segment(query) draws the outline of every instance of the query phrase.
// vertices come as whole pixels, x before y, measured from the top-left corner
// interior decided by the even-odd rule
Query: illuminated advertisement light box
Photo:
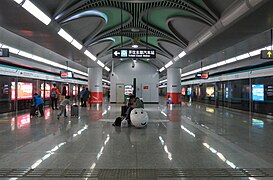
[[[69,71],[60,71],[60,77],[65,79],[65,78],[69,79],[74,77],[73,72]]]
[[[255,101],[264,101],[264,85],[262,84],[253,84],[252,87],[252,100]]]
[[[190,96],[191,94],[191,88],[187,88],[187,95]]]
[[[77,95],[76,94],[76,86],[73,86],[72,91],[73,96]]]
[[[45,98],[50,98],[50,84],[46,83],[45,90]]]
[[[229,91],[228,87],[225,87],[225,98],[227,99],[229,96]]]
[[[50,98],[50,85],[51,84],[47,83],[45,85],[45,98]],[[41,84],[41,98],[44,98],[44,92],[43,94],[44,88],[44,84]]]
[[[184,95],[186,95],[186,88],[182,88],[181,90],[181,94]]]
[[[213,86],[211,87],[206,87],[206,96],[209,97],[214,97],[214,87]]]
[[[18,88],[17,86],[18,94],[17,99],[19,100],[28,99],[32,99],[33,87],[32,83],[24,82],[18,82]],[[15,100],[15,82],[12,82],[12,87],[11,85],[12,91],[12,95],[11,93],[12,98],[10,99]]]

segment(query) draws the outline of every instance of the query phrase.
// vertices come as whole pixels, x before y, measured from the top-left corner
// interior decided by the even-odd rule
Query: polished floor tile
[[[148,113],[150,120],[147,127],[142,129],[114,127],[112,125],[116,117],[120,115],[120,109],[121,105],[104,103],[102,107],[80,108],[80,117],[56,118],[57,112],[46,108],[46,116],[42,118],[30,118],[27,112],[20,112],[17,117],[12,115],[5,115],[0,124],[0,168],[40,168],[45,169],[49,168],[88,169],[170,169],[180,168],[193,169],[203,168],[207,169],[212,168],[273,168],[273,145],[272,141],[273,131],[273,125],[272,120],[260,117],[250,116],[246,113],[241,113],[202,104],[189,103],[169,109],[162,104],[154,105],[145,105],[145,109]]]

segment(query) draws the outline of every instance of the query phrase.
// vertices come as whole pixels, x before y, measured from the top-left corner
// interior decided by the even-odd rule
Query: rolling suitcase
[[[31,105],[30,108],[30,115],[31,117],[38,116],[38,112],[35,106],[33,105]]]
[[[126,116],[126,112],[128,108],[128,106],[121,106],[121,116]]]
[[[72,105],[71,108],[71,116],[75,116],[75,117],[79,116],[79,109],[78,105]]]

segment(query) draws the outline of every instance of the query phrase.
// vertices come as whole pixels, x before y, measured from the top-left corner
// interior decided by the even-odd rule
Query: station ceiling
[[[19,5],[12,0],[1,0],[0,13],[0,25],[4,28],[36,43],[69,59],[86,67],[90,67],[97,66],[97,64],[57,34],[60,28],[64,29],[107,66],[111,69],[112,63],[112,49],[119,48],[131,48],[132,44],[137,44],[141,48],[149,48],[156,49],[157,53],[157,59],[138,59],[151,64],[159,69],[184,50],[193,42],[195,42],[198,36],[217,24],[223,15],[227,12],[237,3],[243,2],[245,0],[121,0],[55,0],[31,1],[53,20],[47,27]],[[211,39],[192,51],[188,53],[184,60],[178,60],[173,66],[183,68],[202,59],[227,48],[250,37],[265,31],[273,26],[273,12],[270,7],[273,7],[273,2],[269,0],[264,0],[259,5],[229,26],[216,33]],[[114,65],[130,60],[114,59]],[[235,54],[237,50],[228,53]],[[162,72],[162,76],[167,72]]]

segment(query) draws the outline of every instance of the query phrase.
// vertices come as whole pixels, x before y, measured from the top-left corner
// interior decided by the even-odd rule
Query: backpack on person
[[[56,94],[56,90],[54,88],[51,93],[50,97],[55,98],[57,93]]]

